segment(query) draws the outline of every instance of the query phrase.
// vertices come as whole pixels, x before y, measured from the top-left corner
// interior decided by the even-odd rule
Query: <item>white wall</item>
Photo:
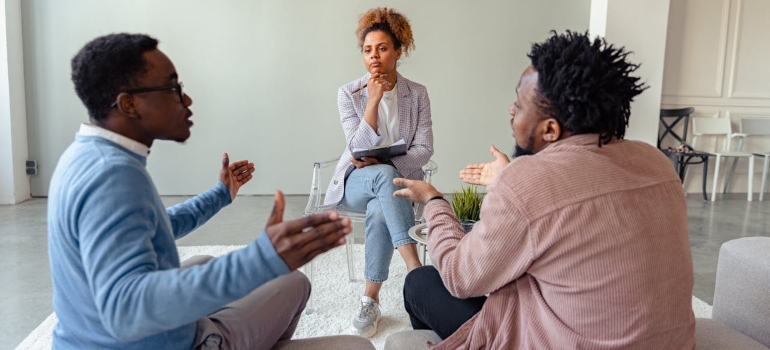
[[[195,194],[210,187],[216,180],[221,151],[229,151],[232,159],[248,158],[256,163],[255,180],[241,191],[246,194],[271,194],[277,187],[290,194],[308,193],[313,161],[338,157],[345,145],[336,106],[336,88],[365,73],[354,33],[358,16],[373,6],[392,6],[411,18],[417,49],[401,63],[399,70],[405,77],[427,86],[431,98],[436,150],[433,158],[440,166],[434,182],[441,191],[449,192],[460,187],[457,172],[468,163],[487,161],[490,143],[509,153],[513,148],[508,111],[520,73],[530,63],[526,55],[532,43],[548,38],[550,29],[584,31],[588,29],[589,0],[548,0],[544,1],[500,0],[479,2],[427,0],[419,1],[302,0],[282,1],[231,0],[225,1],[183,0],[152,1],[148,0],[29,0],[23,2],[30,156],[39,159],[41,175],[33,179],[33,195],[44,195],[57,158],[71,141],[79,124],[88,118],[69,81],[69,60],[86,41],[103,34],[122,31],[149,33],[161,40],[160,48],[172,58],[193,102],[193,136],[184,146],[162,141],[154,144],[148,167],[161,194]]]
[[[739,118],[770,118],[770,70],[766,67],[770,56],[770,42],[767,37],[770,32],[770,3],[766,0],[671,0],[662,103],[664,108],[695,107],[694,117],[729,118],[732,122],[734,131],[739,131]],[[740,159],[731,191],[745,193],[747,189],[747,161]],[[691,173],[685,187],[691,192],[700,192],[702,178],[700,166],[691,166]],[[747,150],[765,152],[770,149],[770,139],[756,138],[747,142]],[[762,160],[755,158],[754,191],[758,192],[761,179]],[[699,140],[704,151],[714,151],[721,140]],[[712,160],[707,189],[711,189],[713,178],[713,164]],[[723,172],[719,179],[727,178]]]
[[[24,75],[22,47],[21,0],[6,0],[3,6],[0,6],[0,204],[12,204],[20,202],[30,197],[30,183],[25,172],[25,163],[28,151],[24,89]]]
[[[631,114],[626,135],[627,139],[640,140],[656,146],[659,123],[659,115],[666,48],[666,39],[668,23],[669,0],[592,0],[590,26],[592,35],[604,36],[609,43],[624,47],[633,53],[628,56],[628,60],[635,63],[641,63],[641,67],[633,74],[641,78],[650,87],[635,99],[631,106]]]

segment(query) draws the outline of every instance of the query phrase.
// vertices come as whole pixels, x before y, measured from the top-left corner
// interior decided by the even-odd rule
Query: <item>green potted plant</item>
[[[456,215],[466,232],[469,232],[472,228],[476,221],[480,220],[480,210],[483,197],[476,186],[472,185],[468,187],[463,186],[461,190],[452,193],[451,202],[452,207]]]

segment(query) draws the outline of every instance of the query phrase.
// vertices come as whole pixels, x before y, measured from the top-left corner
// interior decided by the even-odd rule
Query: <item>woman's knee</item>
[[[381,165],[375,165],[373,169],[376,169],[377,173],[377,177],[378,181],[382,182],[386,182],[392,184],[392,179],[402,177],[401,173],[394,167],[389,165],[379,164]]]

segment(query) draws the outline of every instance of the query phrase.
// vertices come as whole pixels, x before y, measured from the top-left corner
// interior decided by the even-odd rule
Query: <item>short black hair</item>
[[[640,78],[629,75],[641,66],[628,62],[625,58],[631,53],[625,51],[624,47],[616,48],[601,38],[590,39],[587,33],[580,33],[569,31],[564,34],[558,34],[552,30],[552,36],[544,42],[533,44],[531,51],[528,55],[534,68],[538,73],[538,82],[536,100],[549,116],[557,119],[564,128],[572,134],[599,134],[598,146],[608,143],[614,138],[620,139],[624,137],[630,114],[630,102],[647,88],[644,83],[639,82]]]
[[[142,34],[117,33],[99,37],[86,44],[73,58],[71,62],[72,71],[71,76],[77,94],[87,109],[90,117],[97,120],[105,119],[109,113],[110,107],[120,92],[131,88],[147,71],[147,63],[143,56],[145,52],[157,49],[158,41],[150,36]]]

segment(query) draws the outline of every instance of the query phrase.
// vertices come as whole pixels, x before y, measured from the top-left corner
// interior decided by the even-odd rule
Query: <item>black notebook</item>
[[[375,158],[382,162],[387,161],[394,157],[406,154],[407,152],[407,146],[403,139],[402,139],[389,146],[378,146],[366,149],[358,148],[353,149],[352,155],[355,159],[360,161],[362,157],[370,157]]]

